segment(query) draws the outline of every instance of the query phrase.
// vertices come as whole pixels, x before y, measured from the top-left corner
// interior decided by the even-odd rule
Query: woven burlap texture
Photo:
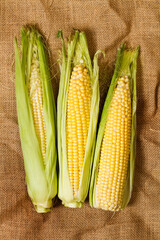
[[[0,0],[0,7],[0,240],[7,240],[32,240],[67,239],[80,240],[84,239],[99,240],[105,239],[110,240],[120,239],[127,240],[160,240],[160,115],[160,18],[160,0],[117,1],[111,0],[88,0],[84,1],[76,0],[47,0]],[[25,174],[17,121],[14,76],[14,37],[17,36],[20,41],[20,27],[27,24],[37,24],[49,43],[53,86],[55,98],[57,98],[59,81],[59,71],[56,61],[58,57],[58,51],[61,47],[61,41],[55,37],[58,29],[63,29],[64,36],[68,37],[74,28],[85,31],[87,36],[91,58],[98,49],[106,50],[106,58],[100,57],[100,71],[101,109],[106,96],[109,83],[112,77],[117,49],[124,40],[128,47],[135,47],[140,44],[140,55],[138,60],[137,79],[138,104],[137,113],[137,139],[135,177],[132,198],[127,208],[123,211],[113,214],[107,211],[90,208],[87,199],[82,209],[75,209],[65,208],[59,201],[51,213],[43,214],[36,213],[28,196],[25,183]]]

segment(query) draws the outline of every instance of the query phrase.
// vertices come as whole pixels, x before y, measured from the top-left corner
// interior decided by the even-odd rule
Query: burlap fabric
[[[104,239],[111,240],[119,239],[128,240],[160,240],[160,4],[159,0],[134,1],[88,0],[84,1],[76,0],[61,1],[43,0],[0,0],[0,7],[0,240],[7,240],[26,240],[72,239],[78,240],[87,239],[100,240]],[[17,121],[14,77],[13,74],[14,46],[13,42],[14,36],[19,36],[21,26],[27,24],[37,24],[47,39],[51,52],[52,71],[55,99],[58,93],[59,73],[56,61],[61,44],[60,40],[56,38],[57,29],[63,29],[65,38],[71,33],[73,28],[84,30],[87,36],[91,57],[99,49],[104,49],[106,53],[106,59],[100,58],[101,77],[100,81],[101,97],[101,108],[106,96],[108,85],[113,73],[116,51],[123,40],[130,47],[135,47],[140,44],[140,55],[138,61],[137,81],[138,99],[137,122],[137,150],[134,187],[131,201],[126,209],[114,215],[106,211],[90,208],[87,200],[82,209],[72,209],[63,207],[59,201],[51,213],[43,214],[36,213],[28,196],[26,190],[24,168]]]

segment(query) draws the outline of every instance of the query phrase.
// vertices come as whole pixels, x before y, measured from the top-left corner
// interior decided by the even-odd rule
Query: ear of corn
[[[62,51],[63,59],[61,69],[61,74],[58,101],[58,112],[57,114],[58,118],[57,122],[58,128],[58,143],[59,165],[59,184],[58,195],[64,205],[70,207],[81,207],[87,195],[89,186],[90,177],[93,154],[95,142],[97,121],[99,108],[99,90],[98,77],[99,73],[97,53],[94,58],[94,66],[92,69],[92,65],[88,50],[87,41],[84,33],[76,31],[73,39],[68,42],[67,53],[61,31],[57,34],[61,37],[63,44]]]
[[[135,148],[136,114],[136,75],[137,59],[139,48],[135,50],[124,50],[125,46],[124,43],[118,51],[116,64],[114,73],[108,93],[103,110],[99,127],[95,151],[89,198],[90,204],[92,207],[101,208],[106,210],[117,211],[126,207],[130,199],[133,185],[133,178],[135,158]]]
[[[34,205],[37,212],[48,212],[52,207],[52,199],[57,195],[57,182],[56,163],[57,159],[56,146],[56,132],[55,128],[56,124],[56,115],[55,104],[52,90],[50,72],[43,42],[40,34],[34,28],[22,28],[21,32],[22,48],[22,60],[20,56],[16,38],[15,41],[15,83],[16,91],[17,111],[21,144],[23,153],[26,176],[26,180],[28,193]]]

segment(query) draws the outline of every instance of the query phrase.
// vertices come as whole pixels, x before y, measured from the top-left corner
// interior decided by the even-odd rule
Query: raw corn
[[[80,65],[76,65],[73,69],[70,81],[69,82],[68,95],[67,102],[66,125],[67,137],[66,135],[67,141],[67,158],[69,174],[69,178],[72,186],[73,191],[73,195],[77,194],[79,187],[81,174],[82,174],[86,145],[90,119],[90,115],[91,93],[91,87],[90,80],[87,68],[81,64]]]
[[[132,190],[135,155],[135,128],[136,106],[136,71],[137,59],[139,48],[135,50],[124,50],[125,46],[123,45],[118,51],[117,60],[114,74],[112,79],[111,84],[105,103],[100,123],[96,145],[90,190],[90,205],[94,207],[112,211],[118,211],[124,208],[128,203],[130,199]]]
[[[94,149],[99,106],[99,90],[98,79],[99,73],[97,53],[94,58],[94,66],[92,69],[92,65],[88,50],[87,42],[85,33],[76,31],[74,36],[68,43],[68,47],[66,52],[65,45],[61,31],[59,31],[57,35],[61,37],[63,44],[62,52],[63,56],[61,71],[60,87],[59,89],[57,113],[58,118],[57,122],[58,128],[58,143],[59,165],[59,184],[58,195],[64,205],[70,207],[81,207],[87,195],[89,186],[92,161]]]
[[[131,102],[129,86],[129,79],[126,75],[125,77],[120,77],[118,80],[116,89],[114,91],[113,98],[111,103],[105,128],[100,153],[99,166],[99,170],[97,178],[97,202],[98,206],[103,208],[105,206],[105,210],[119,210],[122,203],[122,197],[126,179],[127,175],[128,162],[130,146],[131,126]]]
[[[52,199],[57,195],[57,182],[56,163],[57,159],[56,144],[56,114],[54,98],[52,90],[50,73],[44,44],[41,36],[35,28],[31,27],[27,27],[21,29],[22,53],[22,60],[20,57],[16,38],[15,41],[15,83],[16,91],[17,111],[20,135],[26,175],[26,180],[28,193],[34,205],[37,212],[46,212],[50,211],[53,205]]]

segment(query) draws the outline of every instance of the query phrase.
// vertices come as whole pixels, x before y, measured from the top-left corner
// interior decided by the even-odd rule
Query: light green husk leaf
[[[37,212],[42,213],[50,211],[53,205],[52,200],[57,195],[57,182],[56,163],[57,159],[56,144],[56,111],[53,93],[52,90],[50,73],[48,65],[48,62],[43,41],[41,36],[34,28],[30,28],[22,28],[21,32],[22,54],[22,59],[20,56],[16,37],[15,40],[15,82],[16,94],[17,110],[19,129],[22,149],[24,161],[27,187],[28,193],[34,205]],[[40,145],[35,129],[32,112],[29,93],[28,90],[28,83],[30,74],[33,46],[37,44],[40,70],[40,75],[42,83],[43,101],[43,109],[46,128],[46,151],[45,160],[43,161]]]
[[[129,165],[128,170],[127,177],[122,206],[122,210],[126,207],[131,197],[132,190],[133,186],[133,181],[135,161],[135,148],[136,126],[136,107],[137,103],[136,94],[136,77],[137,63],[137,59],[139,52],[139,47],[135,50],[125,50],[125,44],[122,44],[121,48],[118,49],[116,62],[115,69],[110,86],[105,102],[103,109],[97,136],[95,151],[93,163],[92,175],[91,180],[89,196],[89,202],[91,207],[97,207],[96,202],[96,183],[98,172],[100,152],[101,145],[105,128],[105,126],[108,115],[110,105],[113,95],[115,87],[116,87],[118,78],[122,76],[129,76],[130,82],[130,89],[132,101],[132,116],[131,137],[130,150]]]
[[[98,117],[99,107],[99,84],[98,80],[99,76],[98,57],[98,52],[95,54],[93,62],[94,62],[93,67],[91,61],[89,53],[88,48],[86,37],[84,32],[75,31],[73,38],[69,42],[68,40],[67,51],[66,50],[65,45],[62,34],[60,30],[56,36],[61,37],[62,41],[62,57],[63,55],[61,70],[60,86],[59,89],[57,113],[58,139],[59,170],[59,180],[58,195],[64,205],[70,207],[81,207],[87,195],[89,186],[91,171],[92,162],[95,143],[96,135],[96,130]],[[84,63],[88,70],[90,77],[91,81],[92,95],[91,100],[90,123],[85,154],[84,164],[83,167],[78,194],[74,197],[73,194],[72,187],[69,179],[69,175],[67,161],[66,136],[66,119],[67,101],[69,82],[72,70],[74,65],[79,64],[81,59],[83,59]]]

